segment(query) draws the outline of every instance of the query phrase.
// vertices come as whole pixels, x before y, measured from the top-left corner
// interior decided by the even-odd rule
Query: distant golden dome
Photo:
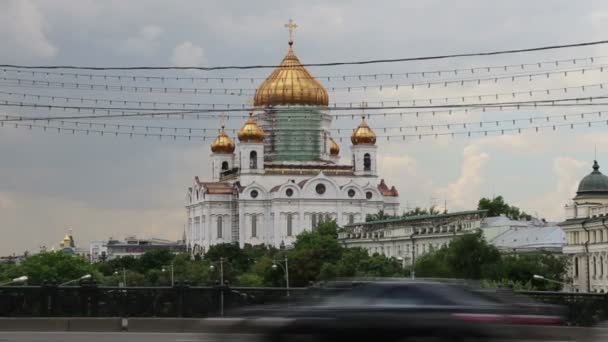
[[[256,120],[252,117],[253,113],[249,113],[250,117],[249,118],[244,125],[239,131],[237,136],[238,136],[239,141],[244,142],[263,142],[265,134],[262,128],[258,127]]]
[[[339,146],[334,139],[330,137],[330,155],[333,156],[338,156],[340,151],[340,147]]]
[[[294,53],[292,47],[293,42],[290,41],[289,50],[278,68],[274,70],[266,80],[257,88],[254,99],[254,106],[297,105],[324,106],[328,106],[329,98],[326,90],[321,83],[314,78],[301,63]]]
[[[235,149],[235,144],[233,140],[225,133],[224,126],[222,126],[219,134],[216,138],[211,145],[211,152],[219,154],[232,154]]]
[[[376,141],[376,135],[373,131],[369,126],[365,120],[364,115],[360,124],[351,136],[351,142],[355,145],[374,145]]]

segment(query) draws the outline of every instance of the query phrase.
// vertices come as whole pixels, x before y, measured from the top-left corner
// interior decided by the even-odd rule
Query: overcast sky
[[[182,1],[0,0],[0,64],[36,64],[110,66],[200,66],[264,64],[277,64],[286,52],[287,33],[283,25],[292,17],[297,23],[295,51],[303,63],[406,57],[529,47],[608,39],[608,4],[604,1],[357,1]],[[181,141],[45,132],[6,125],[0,131],[0,256],[55,245],[72,226],[77,244],[87,246],[89,241],[129,236],[180,238],[186,218],[183,206],[185,191],[196,175],[208,178],[209,141]],[[450,211],[474,209],[479,197],[499,195],[530,213],[553,220],[563,219],[563,206],[573,197],[579,180],[590,171],[596,145],[599,164],[608,168],[608,137],[602,127],[534,131],[500,136],[378,139],[380,176],[400,191],[402,208],[446,204]],[[418,98],[440,98],[572,87],[606,82],[605,74],[597,71],[531,81],[525,80],[463,86],[407,88],[330,93],[330,102],[385,101]],[[362,67],[309,68],[314,75],[394,73],[525,63],[608,55],[607,47],[599,46],[534,53],[413,63],[370,65]],[[370,117],[372,127],[472,122],[564,114],[598,110],[598,108],[578,107],[507,112],[479,112],[396,117]],[[0,92],[18,92],[30,94],[131,100],[247,104],[247,97],[167,94],[133,94],[114,92],[14,87],[0,81]],[[218,129],[216,120],[132,120],[128,123]],[[204,73],[189,71],[179,75],[265,77],[271,70]],[[260,81],[242,83],[186,84],[183,87],[208,87],[255,88]],[[593,61],[547,66],[547,70],[559,68],[596,67],[608,61],[599,57]],[[48,112],[0,107],[1,114],[60,115],[61,110]],[[358,122],[357,116],[340,119],[334,123],[344,137]],[[590,96],[590,90],[569,90],[567,96]],[[345,82],[320,80],[328,87],[341,87]],[[228,128],[238,128],[242,122],[237,117],[229,120]],[[396,83],[389,79],[367,80],[367,84]],[[348,139],[341,139],[342,155],[348,155]],[[400,79],[401,84],[425,79]],[[0,77],[15,77],[15,73],[0,73]],[[4,94],[0,100],[16,100]],[[155,74],[176,74],[173,70]],[[516,100],[531,99],[517,95]],[[531,72],[527,69],[508,72]]]

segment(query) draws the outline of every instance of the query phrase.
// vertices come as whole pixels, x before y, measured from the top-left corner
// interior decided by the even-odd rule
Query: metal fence
[[[333,292],[338,290],[315,288],[292,288],[288,290],[280,288],[199,287],[177,284],[173,287],[100,287],[95,284],[83,284],[79,286],[58,286],[54,285],[34,286],[14,286],[0,287],[0,317],[208,317],[228,315],[235,309],[250,306],[272,303],[279,306],[298,305],[303,302],[309,302],[328,292]]]
[[[279,308],[292,307],[313,302],[326,295],[346,290],[345,288],[333,287],[289,288],[281,288],[223,287],[192,287],[185,284],[177,284],[173,287],[101,287],[93,283],[76,286],[59,286],[51,284],[40,286],[10,286],[0,287],[0,317],[205,317],[230,316],[235,310],[265,304],[273,304]],[[608,319],[608,296],[603,294],[555,292],[528,292],[518,292],[541,302],[566,306],[569,310],[568,321],[571,325],[589,326]]]

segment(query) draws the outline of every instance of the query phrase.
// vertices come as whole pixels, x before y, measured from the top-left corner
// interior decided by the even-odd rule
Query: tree
[[[478,203],[478,210],[488,210],[488,217],[500,216],[502,214],[514,220],[519,220],[523,219],[527,220],[531,220],[532,216],[526,213],[515,206],[511,206],[505,202],[503,196],[498,196],[492,199],[485,198],[481,198]]]
[[[386,213],[382,210],[381,209],[378,213],[374,214],[367,214],[365,220],[365,222],[381,221],[383,220],[392,219],[396,218],[396,216],[385,214]]]
[[[439,210],[434,206],[433,206],[428,209],[422,209],[419,207],[417,207],[413,209],[403,213],[401,216],[403,218],[415,216],[430,215],[437,215],[441,214],[441,211]],[[447,211],[443,212],[447,214]]]
[[[71,255],[61,252],[46,252],[27,257],[20,265],[16,266],[14,270],[15,274],[28,276],[28,284],[33,285],[39,285],[46,281],[50,282],[61,283],[76,279],[88,274],[92,275],[93,279],[97,280],[101,280],[101,274],[86,260],[80,257]]]
[[[290,281],[295,286],[307,286],[310,281],[318,281],[321,268],[323,263],[335,263],[340,259],[342,252],[342,248],[337,239],[337,226],[334,220],[320,224],[318,228],[311,232],[306,231],[297,236],[296,241],[292,249],[288,251],[288,257],[290,261]]]
[[[491,269],[499,264],[501,257],[500,253],[495,247],[488,244],[483,237],[481,231],[460,236],[451,241],[449,246],[430,253],[418,259],[416,263],[416,273],[421,276],[434,277],[451,277],[469,279],[481,279],[484,275],[484,271]]]
[[[156,250],[152,250],[144,253],[135,265],[140,273],[145,273],[151,270],[160,270],[165,267],[169,265],[173,261],[174,255],[170,250],[166,249],[160,249]]]

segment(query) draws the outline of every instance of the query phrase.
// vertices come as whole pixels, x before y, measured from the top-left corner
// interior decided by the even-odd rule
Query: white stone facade
[[[355,176],[350,166],[343,166],[324,163],[294,163],[282,165],[274,165],[267,163],[260,173],[244,173],[222,177],[222,181],[209,183],[201,182],[196,178],[186,197],[186,206],[188,217],[186,236],[188,246],[195,253],[203,253],[212,245],[229,242],[238,242],[240,246],[261,244],[265,244],[278,247],[291,245],[295,241],[295,237],[303,231],[313,229],[318,223],[328,220],[334,220],[340,225],[364,221],[366,214],[374,214],[381,210],[390,215],[398,214],[399,202],[395,192],[391,192],[376,175]]]
[[[577,292],[608,292],[608,178],[599,172],[599,165],[595,161],[592,173],[581,180],[576,196],[571,203],[565,206],[566,220],[560,224],[566,236],[566,244],[563,249],[563,253],[568,256],[570,260],[569,277],[572,281],[571,286],[567,286],[565,290],[573,290]]]
[[[450,243],[455,237],[472,232],[478,231],[481,227],[486,211],[474,211],[457,212],[447,214],[414,216],[400,219],[391,219],[383,221],[358,223],[345,226],[339,234],[340,241],[347,247],[359,247],[367,250],[369,254],[377,253],[389,257],[400,258],[405,266],[415,263],[416,258]]]

